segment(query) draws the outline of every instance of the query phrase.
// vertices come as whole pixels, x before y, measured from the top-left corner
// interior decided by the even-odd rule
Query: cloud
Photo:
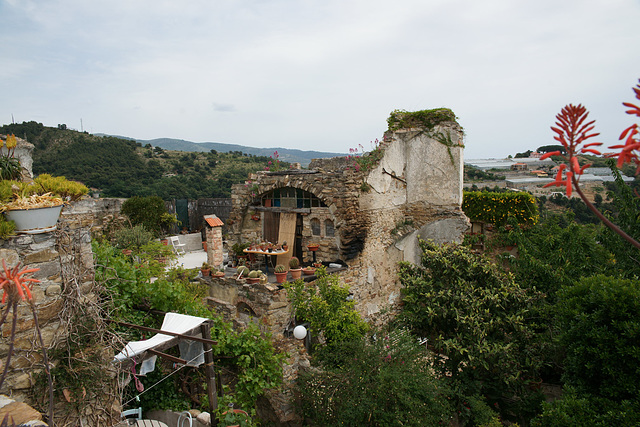
[[[212,105],[214,111],[221,112],[234,112],[236,111],[236,107],[232,104],[227,104],[215,103],[215,101]]]
[[[19,121],[37,119],[47,125],[83,120],[86,129],[141,138],[172,137],[197,141],[216,141],[268,147],[317,148],[341,152],[381,136],[390,110],[397,109],[415,110],[442,107],[452,108],[466,129],[466,157],[503,156],[548,144],[552,137],[549,127],[562,106],[570,102],[585,102],[607,139],[614,139],[627,122],[619,103],[632,98],[631,88],[640,76],[638,21],[640,6],[635,0],[581,0],[522,2],[491,0],[481,3],[468,0],[401,0],[394,2],[378,0],[229,0],[180,2],[167,0],[92,2],[76,0],[0,0],[0,13],[4,18],[0,33],[0,52],[5,64],[1,70],[5,100],[0,106],[0,122],[8,122],[12,112]]]

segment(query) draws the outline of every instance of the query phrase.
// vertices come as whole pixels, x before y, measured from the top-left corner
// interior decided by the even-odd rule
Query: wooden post
[[[217,397],[217,391],[213,356],[212,351],[212,347],[210,343],[206,342],[203,345],[205,361],[205,373],[207,380],[207,388],[209,404],[209,411],[212,417],[213,417],[218,406]],[[210,326],[209,322],[205,322],[200,326],[203,338],[209,340],[211,336],[210,333]]]

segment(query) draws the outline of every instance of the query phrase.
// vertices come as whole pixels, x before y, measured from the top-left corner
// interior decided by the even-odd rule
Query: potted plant
[[[304,267],[303,270],[302,270],[305,275],[311,275],[315,273],[315,268],[311,266],[306,266],[308,267]]]
[[[211,274],[213,277],[220,278],[225,276],[224,267],[220,268],[222,269],[212,269]]]
[[[300,267],[300,262],[298,258],[296,257],[292,257],[289,261],[290,272],[293,280],[298,279],[300,278],[302,274],[302,270]]]
[[[287,251],[288,249],[288,245],[287,241],[283,241],[281,246],[284,251]]]
[[[70,181],[63,177],[56,177],[46,174],[41,174],[32,183],[28,183],[19,181],[5,180],[0,181],[0,212],[4,212],[7,220],[15,222],[17,232],[32,234],[44,233],[55,230],[57,221],[63,205],[67,201],[75,201],[89,192],[88,188],[81,183]]]
[[[274,275],[275,273],[277,283],[284,283],[286,280],[288,272],[287,268],[282,264],[278,264],[274,269]]]
[[[260,281],[262,273],[262,271],[258,270],[253,270],[249,272],[248,277],[248,282],[251,283],[257,283]]]
[[[315,268],[319,268],[322,267],[323,263],[322,265],[322,260],[317,260],[317,262],[314,262],[313,265]]]
[[[222,413],[221,426],[230,427],[247,427],[252,425],[252,421],[247,412],[239,409],[233,409],[233,408]]]
[[[243,265],[237,268],[237,277],[238,279],[247,277],[250,271],[249,268]]]
[[[205,277],[210,276],[211,272],[211,266],[206,262],[205,261],[202,265],[200,270],[203,276]]]
[[[311,243],[307,245],[309,251],[313,251],[314,252],[318,250],[319,248],[319,244],[315,243]]]
[[[235,256],[237,260],[237,264],[239,265],[241,264],[240,260],[243,260],[247,258],[247,254],[243,251],[246,249],[250,246],[250,243],[246,242],[248,243],[234,243],[231,248],[231,249]]]

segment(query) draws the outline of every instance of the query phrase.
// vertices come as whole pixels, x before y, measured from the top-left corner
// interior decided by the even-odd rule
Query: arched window
[[[288,187],[282,187],[265,193],[262,197],[262,206],[269,207],[303,208],[322,207],[327,207],[318,197],[311,193],[298,188]]]
[[[311,223],[312,235],[316,236],[320,236],[321,234],[321,224],[319,219],[315,218],[314,218],[309,222]]]
[[[335,233],[334,227],[334,223],[332,220],[328,219],[326,219],[325,222],[325,236],[328,237],[334,237]]]

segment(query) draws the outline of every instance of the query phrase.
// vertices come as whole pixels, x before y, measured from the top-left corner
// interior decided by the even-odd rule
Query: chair
[[[184,248],[185,244],[184,243],[180,243],[179,237],[177,236],[170,236],[170,241],[174,250],[176,254],[180,255],[184,255],[186,253]]]
[[[135,424],[138,420],[142,419],[142,408],[140,407],[136,408],[127,410],[121,412],[121,417],[123,420],[127,420],[127,421],[131,426],[131,424]]]

